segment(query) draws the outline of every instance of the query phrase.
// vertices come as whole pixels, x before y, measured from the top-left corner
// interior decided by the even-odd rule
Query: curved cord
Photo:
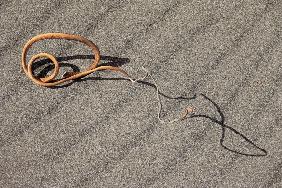
[[[98,47],[94,43],[87,39],[81,36],[62,33],[48,33],[44,34],[38,35],[29,40],[25,45],[22,52],[22,57],[21,64],[24,71],[27,76],[35,83],[41,86],[51,87],[65,82],[83,77],[96,71],[104,70],[108,70],[121,73],[128,79],[133,83],[142,82],[149,75],[153,81],[153,84],[156,90],[157,97],[159,110],[158,113],[158,120],[162,123],[172,123],[177,122],[186,118],[188,114],[192,113],[194,110],[193,108],[189,107],[185,109],[183,114],[178,118],[167,121],[162,120],[161,117],[162,103],[161,101],[159,88],[156,82],[152,76],[147,69],[145,69],[142,65],[142,69],[147,73],[144,77],[139,79],[135,79],[131,78],[127,72],[117,67],[109,66],[98,66],[100,59],[100,53]],[[81,72],[67,72],[62,79],[55,79],[59,72],[60,67],[58,62],[55,57],[51,54],[47,53],[40,53],[33,56],[27,65],[26,61],[27,53],[30,48],[31,48],[33,43],[46,39],[60,39],[73,40],[81,42],[85,44],[92,49],[93,53],[95,57],[92,64],[85,71]],[[222,133],[220,141],[221,146],[229,151],[240,154],[250,156],[267,156],[267,151],[259,147],[253,142],[244,135],[238,131],[231,127],[225,124],[224,120],[224,116],[220,109],[218,105],[206,96],[201,94],[204,98],[210,101],[216,108],[219,114],[220,114],[221,120],[218,120],[209,116],[200,114],[191,114],[190,118],[200,117],[209,119],[222,127]],[[227,128],[228,129],[240,136],[249,143],[258,149],[264,153],[262,154],[248,154],[232,149],[231,149],[224,145],[225,132]],[[55,66],[53,73],[51,75],[44,78],[37,78],[33,75],[32,68],[32,64],[38,59],[43,57],[48,58]],[[179,97],[174,99],[180,99]]]
[[[45,34],[41,34],[34,37],[27,42],[23,48],[22,55],[21,65],[26,75],[35,83],[41,86],[51,87],[65,82],[83,77],[96,71],[103,70],[108,70],[122,73],[125,76],[133,82],[135,81],[129,76],[127,72],[117,67],[109,66],[98,66],[100,59],[100,53],[98,47],[94,43],[87,39],[83,37],[76,35],[61,33],[47,33]],[[60,67],[58,62],[55,57],[51,54],[47,53],[40,53],[33,56],[27,65],[26,60],[28,50],[32,47],[33,43],[47,39],[60,39],[73,40],[81,42],[85,44],[92,49],[92,51],[95,57],[92,64],[83,72],[74,72],[65,74],[62,79],[55,79],[59,72]],[[33,75],[32,68],[32,64],[38,59],[43,57],[48,58],[55,65],[55,69],[51,75],[44,78],[37,78]]]

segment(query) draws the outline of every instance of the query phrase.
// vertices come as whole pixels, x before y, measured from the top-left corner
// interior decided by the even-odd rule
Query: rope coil
[[[83,37],[76,35],[61,33],[47,33],[45,34],[41,34],[34,37],[27,42],[23,48],[21,64],[24,71],[27,76],[35,83],[41,86],[50,87],[58,85],[63,83],[67,81],[74,80],[83,77],[96,71],[103,70],[108,70],[122,73],[125,76],[129,79],[134,82],[134,80],[129,76],[127,72],[117,67],[111,66],[98,66],[100,59],[100,52],[98,48],[94,43],[87,39]],[[91,48],[93,53],[95,57],[92,64],[85,70],[81,72],[73,72],[65,74],[63,78],[57,80],[56,77],[59,73],[60,67],[58,62],[55,57],[51,54],[47,53],[40,53],[33,56],[27,65],[26,61],[27,55],[28,50],[32,47],[33,43],[48,39],[60,39],[73,40],[81,42]],[[38,78],[33,74],[32,69],[32,65],[38,58],[47,58],[51,60],[55,67],[51,75],[44,78]]]

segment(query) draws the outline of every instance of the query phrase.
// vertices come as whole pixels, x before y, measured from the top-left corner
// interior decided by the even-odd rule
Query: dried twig
[[[156,89],[156,93],[158,102],[159,109],[158,114],[158,119],[162,124],[166,123],[168,124],[177,122],[185,119],[188,115],[189,114],[193,113],[194,112],[194,108],[192,107],[187,107],[184,111],[184,113],[179,117],[181,118],[172,119],[174,120],[165,121],[161,119],[162,104],[161,100],[160,95],[159,87],[153,77],[149,72],[149,71],[142,66],[142,69],[147,73],[145,77],[142,79],[144,79],[149,75],[153,81],[153,83]]]

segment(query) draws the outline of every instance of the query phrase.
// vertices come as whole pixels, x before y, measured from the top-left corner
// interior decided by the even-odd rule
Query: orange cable
[[[103,70],[108,70],[122,73],[122,74],[131,79],[127,72],[117,67],[111,66],[98,66],[100,59],[100,53],[98,47],[94,43],[87,39],[83,37],[76,35],[61,33],[47,33],[45,34],[41,34],[34,37],[27,42],[23,48],[21,64],[24,71],[27,76],[35,83],[41,86],[49,87],[64,83],[64,82],[77,79],[83,77],[96,71]],[[92,64],[85,70],[81,72],[73,72],[66,75],[60,79],[55,79],[59,72],[60,67],[58,62],[54,56],[48,53],[40,53],[33,56],[27,65],[26,61],[27,53],[30,48],[31,48],[33,43],[46,39],[60,39],[73,40],[81,42],[85,44],[92,49],[93,53],[95,57]],[[51,75],[44,78],[37,78],[33,75],[32,70],[32,64],[38,59],[44,57],[50,59],[55,66],[54,70]]]

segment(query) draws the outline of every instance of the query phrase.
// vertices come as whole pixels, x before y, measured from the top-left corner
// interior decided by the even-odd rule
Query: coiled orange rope
[[[133,81],[127,73],[127,72],[117,67],[109,66],[98,66],[100,59],[100,53],[98,47],[94,43],[87,39],[83,37],[76,35],[61,33],[47,33],[45,34],[41,34],[34,37],[27,42],[24,47],[22,53],[22,59],[21,64],[24,71],[27,76],[35,83],[41,86],[49,87],[64,83],[64,82],[77,79],[83,77],[96,71],[103,70],[107,70],[119,72],[124,75],[132,81]],[[32,44],[36,42],[42,40],[47,39],[60,39],[73,40],[81,42],[85,44],[91,48],[95,57],[92,64],[85,71],[79,72],[73,72],[65,74],[63,78],[59,79],[56,79],[57,74],[58,75],[60,67],[58,62],[54,56],[48,53],[40,53],[33,56],[27,65],[26,60],[28,50],[32,47]],[[33,74],[32,69],[32,65],[38,58],[47,58],[51,60],[55,67],[51,75],[44,78],[37,78]]]

